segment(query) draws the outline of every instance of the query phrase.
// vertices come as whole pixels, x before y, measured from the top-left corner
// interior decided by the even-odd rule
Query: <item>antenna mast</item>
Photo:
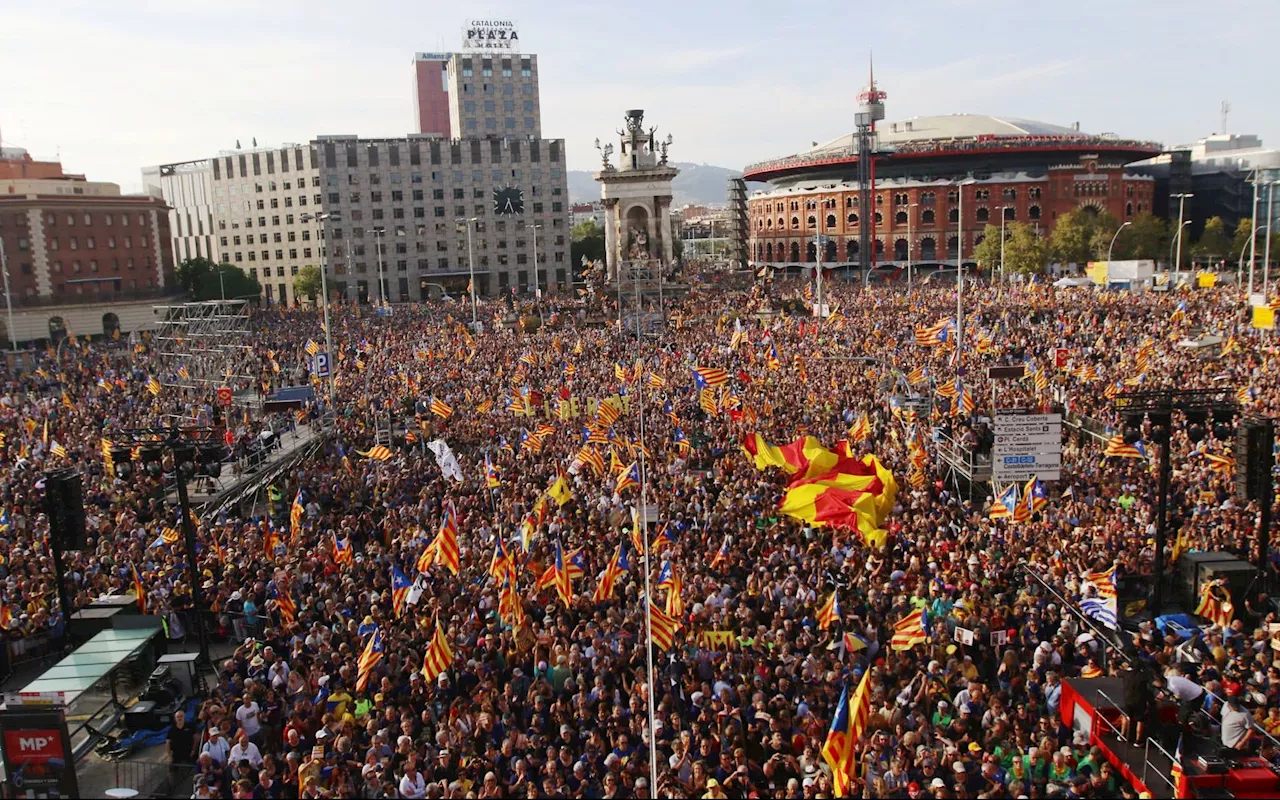
[[[1229,101],[1223,100],[1220,105],[1221,123],[1221,132],[1226,135],[1227,132],[1227,121],[1231,108]]]

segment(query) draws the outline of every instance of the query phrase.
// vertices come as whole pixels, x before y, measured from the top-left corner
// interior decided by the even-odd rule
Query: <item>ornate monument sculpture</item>
[[[626,111],[624,128],[616,131],[619,138],[619,161],[615,168],[610,159],[614,152],[612,144],[601,146],[598,139],[595,144],[602,154],[602,169],[594,177],[601,185],[606,214],[605,227],[607,276],[610,281],[617,279],[620,264],[625,261],[658,261],[661,268],[669,268],[673,258],[673,241],[670,217],[671,183],[679,171],[668,164],[668,152],[673,140],[670,134],[659,144],[656,125],[645,129],[643,109]]]

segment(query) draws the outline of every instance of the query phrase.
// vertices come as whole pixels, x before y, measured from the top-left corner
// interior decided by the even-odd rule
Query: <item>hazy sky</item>
[[[1033,3],[1011,0],[913,0],[897,3],[858,0],[818,3],[757,2],[611,3],[562,2],[462,4],[420,0],[144,1],[0,0],[0,138],[43,159],[60,154],[67,170],[140,189],[140,166],[209,156],[255,137],[261,145],[306,141],[323,132],[395,137],[414,130],[411,72],[412,52],[457,49],[467,17],[512,18],[519,24],[524,51],[539,54],[544,135],[567,139],[570,169],[596,169],[594,138],[611,139],[625,108],[645,108],[647,122],[674,136],[672,159],[734,167],[794,152],[851,130],[855,96],[866,80],[868,51],[874,49],[877,78],[887,94],[887,119],[958,112],[1002,114],[1179,144],[1220,129],[1219,104],[1230,100],[1229,131],[1257,133],[1280,146],[1280,119],[1273,38],[1280,30],[1278,0],[1122,0]]]

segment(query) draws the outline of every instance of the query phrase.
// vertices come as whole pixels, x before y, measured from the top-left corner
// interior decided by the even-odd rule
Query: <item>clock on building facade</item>
[[[494,213],[498,215],[521,215],[524,211],[524,199],[523,190],[518,187],[509,187],[501,188],[495,187],[493,191]]]

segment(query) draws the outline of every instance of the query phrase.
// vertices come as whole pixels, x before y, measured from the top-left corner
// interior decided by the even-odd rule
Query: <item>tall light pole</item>
[[[1253,205],[1251,215],[1251,240],[1249,244],[1249,281],[1245,299],[1247,303],[1252,293],[1256,260],[1257,209],[1260,199],[1258,189],[1258,175],[1255,169],[1253,180]]]
[[[1181,233],[1183,229],[1191,224],[1191,220],[1186,220],[1180,225],[1175,233],[1174,238],[1171,240],[1169,258],[1171,265],[1173,261],[1174,248],[1180,245]],[[1172,287],[1176,289],[1176,283],[1172,284]]]
[[[1112,256],[1112,252],[1116,241],[1120,232],[1126,227],[1132,224],[1130,221],[1126,221],[1116,231],[1109,245],[1107,253],[1107,257],[1108,271]]]
[[[1266,227],[1266,237],[1264,245],[1263,283],[1262,292],[1265,303],[1269,295],[1269,274],[1270,252],[1272,229],[1274,187],[1278,181],[1271,181],[1268,186],[1268,195]]]
[[[386,304],[386,300],[385,289],[383,281],[383,269],[382,242],[386,232],[384,227],[377,227],[372,230],[375,237],[375,245],[377,249],[378,265],[378,306],[383,308]]]
[[[957,374],[961,374],[963,370],[963,335],[964,331],[963,308],[963,288],[964,284],[962,263],[963,241],[963,188],[974,183],[971,179],[958,182],[958,213],[957,230],[958,234],[957,245],[957,274],[956,285],[957,289],[956,340],[956,362]]]
[[[320,269],[322,281],[322,305],[324,325],[326,351],[329,361],[328,387],[329,393],[329,409],[334,411],[336,394],[333,364],[333,353],[327,283],[327,274],[328,264],[324,254],[321,237],[323,229],[322,223],[332,217],[329,213],[300,215],[303,222],[315,221],[317,225],[317,235],[316,240],[317,254],[321,256],[320,261]]]
[[[467,226],[468,259],[469,271],[469,287],[472,315],[472,327],[474,332],[477,322],[477,303],[474,276],[474,260],[472,240],[472,227],[478,218],[473,217],[469,218],[457,218],[457,222],[464,222]]]
[[[914,215],[913,210],[920,204],[916,203],[912,203],[908,205],[907,237],[908,241],[907,268],[907,287],[908,293],[911,289],[912,279],[912,257],[914,246],[914,240],[912,234],[912,219]]]
[[[16,352],[16,333],[14,328],[7,259],[2,238],[0,238],[0,271],[3,275],[3,285],[6,303],[8,335],[12,352]]]
[[[815,232],[815,254],[816,270],[817,292],[817,311],[816,315],[819,319],[823,319],[823,292],[822,269],[822,250],[823,244],[821,232]]]
[[[1176,292],[1178,280],[1177,279],[1180,268],[1182,245],[1182,237],[1184,222],[1185,199],[1195,196],[1193,193],[1178,193],[1170,196],[1179,197],[1179,223],[1177,243],[1177,253],[1173,269],[1173,287]]]
[[[541,226],[537,224],[534,224],[529,227],[533,230],[532,237],[533,263],[533,276],[535,287],[535,298],[540,300],[542,296],[539,274],[537,248],[537,233]]]
[[[1005,232],[1006,210],[1007,206],[1000,206],[999,211],[1001,215],[1000,236],[1000,284],[1004,282],[1006,273],[1005,268]]]

